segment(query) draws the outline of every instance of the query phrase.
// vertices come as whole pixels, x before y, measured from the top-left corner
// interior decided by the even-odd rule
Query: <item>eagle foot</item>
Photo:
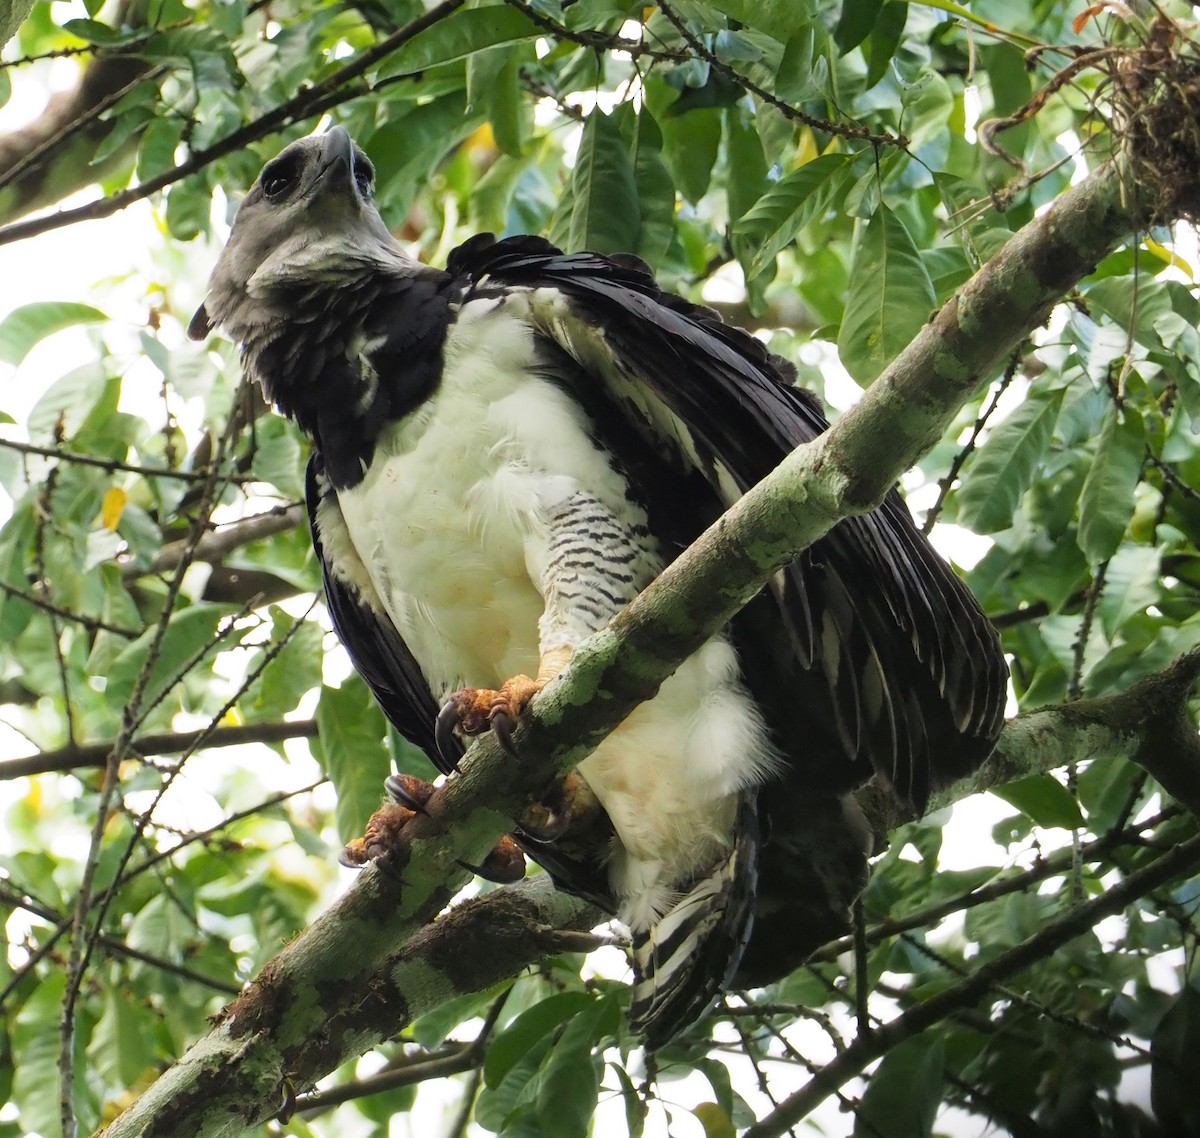
[[[348,842],[339,856],[340,864],[352,868],[359,868],[374,860],[393,857],[398,853],[407,854],[407,846],[402,836],[403,829],[416,814],[414,810],[395,802],[385,804],[370,817],[363,835]]]
[[[341,864],[355,869],[380,858],[397,861],[407,858],[407,843],[402,832],[412,818],[419,814],[428,816],[426,805],[436,789],[434,784],[411,775],[395,773],[386,780],[385,789],[391,799],[372,815],[368,822],[364,835],[347,843],[339,857]],[[509,884],[522,879],[525,872],[524,854],[513,838],[506,834],[477,866],[464,861],[458,862],[472,872],[496,884]]]
[[[400,773],[389,776],[385,781],[385,790],[392,802],[405,807],[414,813],[427,815],[426,805],[436,788],[434,783],[406,774]]]
[[[453,765],[455,750],[452,741],[454,732],[467,736],[474,736],[492,730],[503,749],[515,758],[516,752],[510,739],[517,720],[527,704],[547,681],[518,675],[504,682],[498,690],[465,688],[451,696],[441,708],[435,724],[435,736],[439,752],[447,763]]]
[[[550,844],[556,842],[572,827],[590,823],[603,809],[591,788],[577,772],[571,771],[554,785],[548,794],[528,808],[520,820],[521,835],[536,844]]]
[[[479,865],[474,865],[459,858],[458,863],[476,875],[497,884],[511,884],[521,880],[525,874],[525,859],[522,851],[512,836],[506,834],[488,854]]]

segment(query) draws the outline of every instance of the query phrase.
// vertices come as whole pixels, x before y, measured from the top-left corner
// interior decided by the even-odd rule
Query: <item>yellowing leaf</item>
[[[101,507],[101,524],[110,531],[115,531],[119,523],[127,502],[127,493],[119,487],[111,487],[104,494]]]
[[[1146,249],[1161,258],[1169,264],[1185,273],[1189,278],[1194,280],[1195,276],[1190,264],[1175,252],[1158,242],[1151,239],[1145,239],[1143,244]]]
[[[485,122],[474,130],[468,137],[464,145],[470,150],[480,150],[494,152],[498,150],[491,123]]]
[[[698,1105],[692,1112],[703,1125],[706,1138],[736,1138],[736,1131],[730,1118],[716,1102],[706,1102]]]

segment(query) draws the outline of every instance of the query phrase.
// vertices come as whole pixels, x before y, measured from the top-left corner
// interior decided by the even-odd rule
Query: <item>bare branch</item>
[[[195,543],[189,543],[189,539],[169,543],[163,546],[149,567],[140,566],[131,559],[122,563],[122,574],[127,580],[148,574],[158,574],[176,569],[186,553],[189,561],[216,562],[242,547],[296,527],[306,518],[303,504],[292,503],[226,525],[205,534]]]
[[[112,473],[118,471],[133,473],[148,477],[155,477],[202,483],[211,476],[205,471],[181,470],[164,467],[153,467],[123,462],[89,454],[42,446],[4,438],[0,440],[0,447],[23,454],[46,457],[60,461],[99,468]],[[240,479],[232,478],[235,482]]]
[[[136,736],[127,745],[129,755],[141,757],[177,754],[194,749],[200,743],[206,749],[258,743],[273,744],[296,738],[314,738],[318,734],[315,720],[302,720],[216,727],[211,729],[178,733],[165,732]],[[0,761],[0,781],[26,776],[104,766],[115,743],[111,740],[90,744],[77,744],[20,758]]]

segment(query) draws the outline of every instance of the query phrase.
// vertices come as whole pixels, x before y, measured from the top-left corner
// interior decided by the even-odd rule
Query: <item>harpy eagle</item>
[[[309,517],[335,629],[393,725],[449,774],[462,750],[457,734],[507,730],[530,697],[563,667],[574,646],[602,626],[730,504],[793,449],[828,428],[815,397],[792,385],[793,371],[751,336],[659,286],[637,258],[562,252],[541,238],[476,236],[452,252],[444,271],[414,261],[391,236],[372,201],[373,165],[341,127],[294,142],[268,163],[245,199],[188,333],[200,339],[218,324],[240,344],[244,369],[313,442],[307,481]],[[839,523],[688,660],[577,769],[605,824],[589,846],[518,826],[516,840],[564,886],[616,911],[634,933],[633,1020],[653,1047],[701,1014],[726,984],[761,984],[785,974],[827,937],[843,930],[847,908],[865,881],[866,829],[847,792],[876,774],[919,811],[933,788],[973,770],[992,750],[1002,722],[1006,669],[994,631],[966,589],[918,531],[894,491],[876,511]]]

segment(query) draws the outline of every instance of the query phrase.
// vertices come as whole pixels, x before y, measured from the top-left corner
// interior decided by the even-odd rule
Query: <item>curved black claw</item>
[[[512,732],[515,725],[512,716],[502,708],[492,709],[489,718],[491,728],[503,750],[513,757],[517,757],[517,752],[512,742]]]
[[[409,791],[401,779],[394,775],[390,775],[385,781],[385,791],[391,800],[411,810],[415,813],[428,816],[428,812],[423,802]]]
[[[457,696],[452,696],[440,709],[435,722],[435,739],[438,751],[448,770],[456,770],[461,754],[461,748],[453,733],[462,719],[462,709]]]
[[[567,812],[548,809],[542,804],[537,804],[526,813],[519,823],[521,836],[537,845],[551,845],[558,841],[567,830],[571,820],[571,815]]]

